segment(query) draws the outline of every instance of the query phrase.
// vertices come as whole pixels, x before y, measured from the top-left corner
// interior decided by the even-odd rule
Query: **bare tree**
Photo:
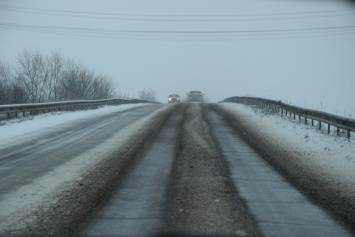
[[[94,99],[102,99],[109,98],[113,97],[115,89],[115,86],[111,79],[106,75],[96,75],[94,79],[92,85],[92,91],[91,98]]]
[[[129,94],[130,93],[128,93],[125,91],[120,91],[116,93],[113,95],[113,97],[118,98],[125,99],[129,99],[131,98]]]
[[[38,51],[31,51],[23,50],[16,58],[14,70],[9,65],[0,61],[0,103],[35,103],[49,101],[89,99],[102,99],[111,98],[115,92],[115,86],[112,80],[109,76],[95,73],[95,70],[89,69],[82,64],[72,60],[65,60],[61,54],[57,51],[53,51],[49,57],[45,57]]]
[[[12,74],[12,69],[8,63],[2,62],[0,60],[0,104],[10,104],[27,103],[28,99],[27,93],[26,92],[22,86],[15,80]]]
[[[73,99],[103,99],[110,98],[113,96],[115,89],[114,83],[112,81],[108,76],[99,74],[95,75],[95,70],[90,70],[81,64],[72,61],[67,64],[63,74],[62,80],[60,82],[61,95],[64,100]]]
[[[9,102],[6,104],[17,104],[28,103],[28,95],[26,91],[22,86],[17,83],[13,82],[15,83],[12,83],[12,88],[11,86],[12,92],[11,97]]]
[[[92,84],[94,80],[94,76],[95,74],[94,70],[90,70],[85,67],[81,66],[80,71],[78,75],[78,80],[79,86],[78,97],[81,99],[93,99],[91,98],[92,90]]]
[[[156,92],[154,90],[150,90],[146,91],[144,89],[140,91],[139,94],[139,98],[143,100],[147,100],[149,101],[156,102]]]
[[[7,104],[11,96],[11,92],[10,87],[11,89],[11,76],[10,67],[8,63],[0,61],[0,104]]]
[[[50,101],[58,101],[59,99],[59,83],[63,75],[63,72],[65,68],[65,61],[62,55],[57,51],[53,51],[50,57],[48,58],[47,59],[48,63],[47,64],[49,68],[50,74],[48,81],[48,96],[47,100]]]
[[[16,57],[17,66],[15,69],[15,76],[16,80],[22,84],[27,93],[29,98],[29,102],[34,103],[43,102],[45,98],[47,86],[49,75],[49,70],[44,59],[42,55],[39,51],[35,51],[29,52],[31,51],[24,50]]]
[[[3,81],[10,81],[11,79],[11,69],[10,65],[6,62],[4,62],[0,60],[0,80]]]
[[[61,78],[59,87],[60,89],[60,99],[63,100],[78,99],[78,96],[80,88],[79,82],[77,80],[78,76],[80,72],[80,65],[73,61],[68,61],[65,66],[65,69]]]
[[[139,99],[145,100],[147,96],[146,94],[147,94],[145,90],[146,89],[144,89],[140,91],[139,94]]]

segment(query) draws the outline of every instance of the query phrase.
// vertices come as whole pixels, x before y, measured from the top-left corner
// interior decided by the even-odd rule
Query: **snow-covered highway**
[[[0,236],[69,236],[150,236],[154,235],[215,236],[353,236],[355,232],[351,227],[353,221],[355,180],[354,175],[355,156],[354,139],[330,136],[279,117],[234,104],[208,104],[192,103],[176,105],[128,105],[102,108],[97,110],[46,115],[20,122],[6,122],[0,129]]]
[[[0,160],[1,169],[0,176],[1,181],[0,190],[0,226],[6,235],[10,234],[21,226],[36,219],[34,213],[38,213],[38,209],[52,208],[61,205],[59,199],[84,179],[87,174],[94,172],[99,164],[103,165],[106,159],[110,158],[117,149],[125,151],[126,143],[131,143],[133,139],[140,140],[132,137],[137,133],[144,138],[144,130],[149,120],[165,106],[158,105],[138,105],[107,107],[101,109],[71,113],[56,114],[56,116],[43,115],[33,120],[26,120],[22,122],[9,124],[1,127]],[[45,202],[45,206],[40,206]]]

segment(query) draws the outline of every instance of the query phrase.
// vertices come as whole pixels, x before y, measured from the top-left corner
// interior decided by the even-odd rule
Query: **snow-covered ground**
[[[328,135],[326,129],[322,130],[318,130],[317,124],[313,128],[310,124],[306,125],[292,118],[269,113],[265,110],[246,106],[241,104],[229,103],[222,103],[221,105],[229,110],[235,112],[236,116],[242,117],[243,120],[260,133],[260,137],[268,139],[290,151],[299,154],[301,162],[310,167],[317,167],[330,178],[337,180],[342,180],[347,187],[355,186],[355,134],[351,132],[351,137],[349,140],[345,135],[341,136],[337,136],[335,130]],[[348,192],[355,192],[353,188]]]
[[[9,120],[0,121],[0,146],[12,141],[13,139],[17,139],[23,135],[31,133],[44,129],[62,124],[71,121],[88,117],[102,115],[129,109],[148,104],[125,104],[127,105],[113,106],[104,106],[101,108],[93,110],[74,111],[64,111],[47,113],[39,115]]]

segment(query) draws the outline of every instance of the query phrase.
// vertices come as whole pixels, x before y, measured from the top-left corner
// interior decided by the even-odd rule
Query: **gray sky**
[[[58,50],[66,57],[75,59],[100,72],[110,75],[117,84],[117,89],[135,98],[142,89],[156,91],[159,102],[166,102],[167,95],[177,93],[184,97],[189,90],[201,90],[210,102],[217,102],[231,96],[254,96],[286,101],[299,106],[322,110],[342,115],[351,114],[355,118],[355,7],[344,1],[292,0],[156,0],[63,0],[59,1],[39,0],[0,0],[0,60],[12,62],[22,49],[37,50],[49,55],[51,51]]]

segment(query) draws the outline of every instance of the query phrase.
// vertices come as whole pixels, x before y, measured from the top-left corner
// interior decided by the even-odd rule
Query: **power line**
[[[339,34],[344,35],[354,34],[354,29],[344,30],[331,31],[303,32],[294,32],[272,33],[255,33],[247,34],[249,33],[241,34],[227,34],[205,35],[188,35],[178,34],[180,35],[158,34],[150,35],[139,31],[135,34],[123,33],[113,33],[107,34],[90,32],[60,31],[54,31],[50,29],[46,29],[44,28],[40,29],[22,28],[21,29],[17,28],[5,27],[0,23],[0,28],[5,28],[12,30],[17,30],[34,33],[35,32],[43,33],[53,35],[62,35],[95,38],[106,39],[148,41],[167,41],[182,42],[195,41],[202,42],[211,41],[220,42],[224,41],[247,40],[247,41],[254,40],[268,40],[291,39],[300,39],[304,38],[325,37],[338,36]]]
[[[355,31],[355,25],[344,26],[324,27],[305,28],[283,29],[252,30],[219,30],[197,31],[162,30],[126,30],[104,29],[93,28],[71,27],[56,26],[36,25],[25,24],[7,23],[0,23],[0,28],[23,30],[31,30],[45,32],[73,34],[88,35],[100,35],[104,36],[121,35],[137,36],[138,37],[142,35],[149,36],[188,37],[199,37],[230,36],[242,36],[275,35],[298,34],[305,34],[320,33],[324,32],[329,33],[344,32]]]
[[[18,7],[0,6],[0,10],[5,11],[11,11],[45,15],[58,16],[74,17],[96,19],[122,20],[129,21],[163,21],[167,22],[172,21],[212,21],[218,22],[219,21],[258,21],[271,20],[294,19],[317,18],[341,16],[350,15],[354,15],[354,12],[349,10],[337,10],[321,11],[299,12],[264,14],[242,14],[208,15],[173,15],[151,14],[125,14],[119,13],[97,12],[74,11],[32,8]],[[249,19],[236,19],[234,18],[249,17]],[[255,18],[250,19],[250,17],[269,17],[267,18]]]
[[[279,13],[263,14],[224,14],[204,15],[206,14],[199,15],[193,14],[195,15],[182,14],[184,15],[175,15],[153,14],[133,14],[119,13],[97,12],[74,11],[64,10],[43,9],[37,8],[14,7],[6,6],[0,6],[0,10],[3,9],[11,9],[26,10],[37,11],[60,12],[64,13],[87,14],[104,15],[133,16],[143,16],[154,17],[158,16],[165,17],[226,17],[249,16],[258,16],[263,15],[261,16],[280,15],[287,15],[310,14],[333,13],[346,12],[350,12],[355,13],[353,12],[354,11],[341,9],[337,10],[319,11],[299,12]]]
[[[165,38],[196,38],[194,39],[226,37],[228,38],[243,37],[272,37],[301,35],[306,36],[339,34],[350,33],[354,32],[354,26],[344,26],[309,28],[253,30],[228,30],[224,31],[218,30],[201,31],[153,30],[121,30],[93,28],[69,27],[7,23],[0,23],[0,28],[19,30],[31,32],[38,32],[54,34],[71,35],[90,37],[104,37],[109,38],[114,37],[157,38],[161,37]],[[147,21],[161,21],[165,22],[174,21],[251,21],[272,20],[313,18],[334,16],[353,15],[354,11],[346,10],[312,11],[306,12],[293,12],[285,13],[263,14],[205,15],[172,15],[150,14],[126,14],[102,12],[96,12],[74,11],[33,8],[4,6],[0,6],[0,11],[13,11],[40,14],[87,18],[118,20]],[[268,18],[236,19],[234,18],[251,17],[270,17]]]

